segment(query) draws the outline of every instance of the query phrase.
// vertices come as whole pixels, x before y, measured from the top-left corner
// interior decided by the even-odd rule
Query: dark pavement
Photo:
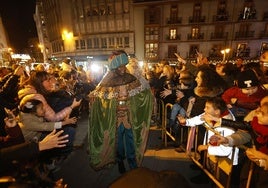
[[[116,165],[110,168],[99,171],[96,171],[90,167],[87,152],[86,153],[87,148],[86,144],[87,140],[88,122],[88,115],[85,111],[78,123],[75,142],[75,149],[65,161],[59,171],[58,170],[55,174],[56,179],[63,178],[64,183],[68,184],[68,188],[87,188],[91,187],[104,188],[108,187],[112,182],[121,176]],[[211,187],[210,184],[199,184],[199,185],[190,183],[189,179],[194,176],[199,174],[200,171],[191,169],[190,166],[193,163],[190,158],[183,153],[178,153],[174,151],[174,147],[164,147],[161,138],[161,131],[152,125],[150,130],[149,137],[146,150],[142,164],[142,167],[146,167],[150,169],[155,171],[159,171],[166,170],[175,171],[179,173],[186,178],[193,188],[207,188]],[[128,171],[127,162],[125,160],[125,165]],[[179,180],[178,182],[177,187],[181,187]]]

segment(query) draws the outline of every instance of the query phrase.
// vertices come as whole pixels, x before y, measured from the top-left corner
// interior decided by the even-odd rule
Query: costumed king
[[[112,165],[118,163],[119,172],[123,174],[126,170],[124,163],[124,159],[126,158],[130,169],[134,169],[141,165],[147,142],[150,124],[153,102],[152,94],[150,88],[144,88],[136,77],[126,71],[126,66],[129,62],[127,54],[123,51],[116,51],[109,59],[109,70],[98,85],[95,90],[89,94],[90,100],[89,135],[88,133],[89,154],[90,164],[96,171]]]

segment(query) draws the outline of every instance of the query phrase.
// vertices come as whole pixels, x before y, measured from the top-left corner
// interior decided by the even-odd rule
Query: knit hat
[[[243,71],[242,72],[238,74],[237,79],[237,84],[239,88],[247,88],[254,87],[259,85],[259,81],[254,71],[250,69]]]
[[[109,61],[109,69],[112,70],[116,69],[122,65],[127,65],[129,61],[128,62],[128,58],[127,55],[124,53],[123,53],[119,55],[114,55],[110,57],[108,61]]]

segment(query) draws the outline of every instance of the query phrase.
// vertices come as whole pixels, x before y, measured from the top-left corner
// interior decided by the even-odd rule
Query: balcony
[[[254,36],[255,31],[250,31],[246,32],[236,32],[235,35],[235,39],[240,39],[253,38]]]
[[[207,17],[204,16],[200,17],[189,17],[189,23],[204,23],[206,18]]]
[[[215,33],[211,33],[211,40],[226,40],[228,36],[228,32],[219,32]]]
[[[229,20],[229,16],[226,14],[217,14],[219,15],[214,15],[213,18],[213,22],[225,22]]]
[[[168,25],[173,24],[181,24],[182,20],[182,17],[177,17],[175,18],[171,18],[167,19],[167,23]]]
[[[192,35],[194,34],[187,34],[187,39],[190,40],[203,40],[204,38],[204,33],[200,33],[196,34]]]
[[[257,11],[253,10],[245,13],[241,11],[238,18],[239,21],[251,21],[256,20],[256,12]]]
[[[176,35],[175,37],[169,36],[171,35],[166,35],[166,40],[169,41],[173,41],[180,40],[181,39],[181,35]]]

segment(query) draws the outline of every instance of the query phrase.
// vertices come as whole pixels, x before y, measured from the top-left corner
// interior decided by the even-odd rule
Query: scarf
[[[268,154],[268,125],[259,124],[258,122],[258,118],[256,117],[255,116],[251,122],[251,125],[254,132],[256,136],[255,143],[256,144],[258,149],[262,152],[266,154]]]

